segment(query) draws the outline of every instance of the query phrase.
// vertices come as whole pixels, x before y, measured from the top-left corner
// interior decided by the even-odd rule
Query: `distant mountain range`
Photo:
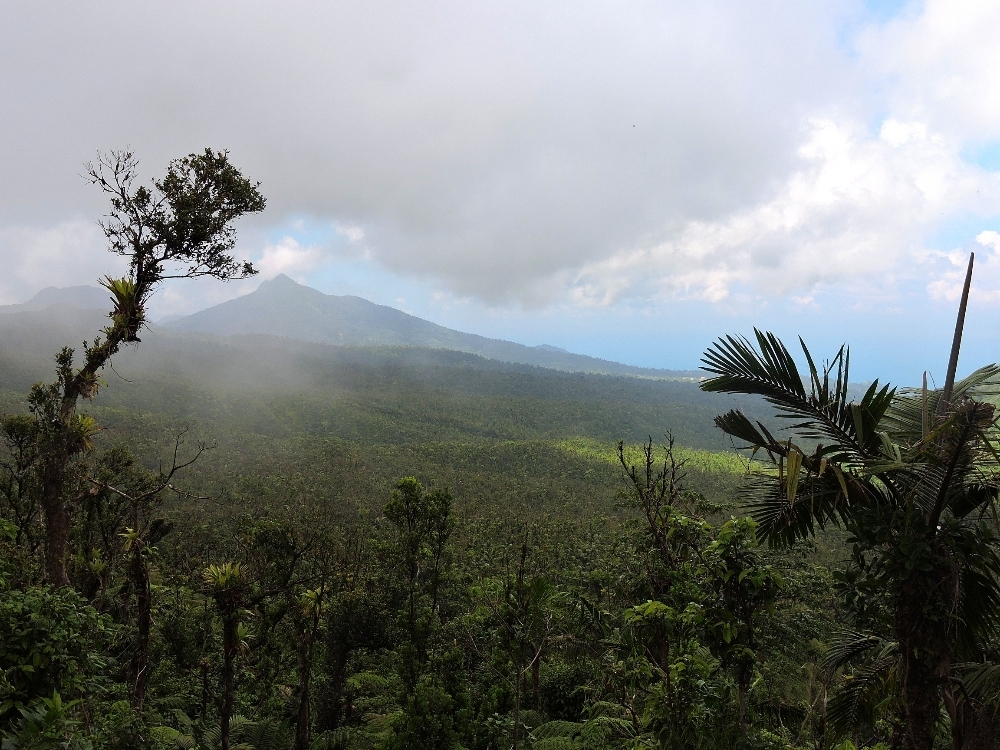
[[[0,305],[0,314],[11,313],[41,311],[53,306],[64,306],[82,309],[97,309],[110,310],[110,294],[107,290],[94,286],[81,285],[77,286],[58,288],[53,286],[47,287],[39,292],[30,300],[21,304]]]
[[[357,297],[328,295],[282,276],[263,282],[256,291],[191,315],[160,323],[167,330],[228,336],[242,334],[263,334],[312,343],[359,346],[404,346],[465,352],[504,362],[531,365],[566,371],[639,376],[676,380],[696,380],[702,375],[697,371],[676,371],[637,367],[569,352],[551,345],[529,346],[452,330],[392,308]],[[54,305],[90,309],[109,310],[108,292],[97,287],[79,286],[60,289],[47,287],[29,301],[18,305],[0,306],[0,314],[43,310]]]

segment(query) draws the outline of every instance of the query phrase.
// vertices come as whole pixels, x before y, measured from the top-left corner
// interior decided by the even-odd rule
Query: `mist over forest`
[[[543,2],[197,2],[0,4],[0,741],[3,750],[998,750],[1000,744],[1000,326],[1000,3],[977,0]]]
[[[5,454],[2,466],[4,682],[3,729],[7,746],[370,748],[877,747],[905,736],[906,694],[891,702],[903,664],[893,637],[902,590],[877,583],[895,550],[883,537],[872,538],[869,478],[902,484],[892,468],[864,469],[858,461],[922,450],[945,394],[851,383],[846,352],[817,369],[770,336],[721,340],[706,352],[703,372],[642,370],[564,352],[467,336],[358,299],[328,297],[281,277],[246,296],[185,318],[131,328],[133,281],[47,289],[29,301],[0,308],[0,393]],[[968,613],[952,659],[969,695],[960,715],[941,700],[952,734],[992,737],[993,664],[969,659],[994,621]],[[970,490],[954,490],[952,531],[989,563],[994,538],[982,510],[994,495],[983,482],[990,459],[981,450],[964,458]],[[973,410],[984,444],[993,439],[993,367],[951,386],[954,407]],[[44,494],[54,472],[64,483],[57,500],[67,522],[63,556],[55,559],[52,515]],[[969,436],[932,443],[934,451],[973,450]],[[904,470],[948,483],[924,458]],[[915,447],[885,441],[910,439],[913,404],[920,402]],[[71,449],[58,473],[45,461],[61,445]],[[981,608],[977,590],[947,605]],[[945,410],[940,430],[970,429]],[[805,386],[796,367],[814,367]]]

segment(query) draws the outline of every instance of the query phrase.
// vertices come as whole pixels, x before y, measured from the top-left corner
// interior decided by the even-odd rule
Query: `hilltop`
[[[334,345],[375,346],[408,346],[465,352],[504,362],[533,365],[565,371],[631,375],[669,379],[697,379],[701,373],[694,371],[676,371],[637,367],[569,352],[550,345],[530,346],[453,330],[387,306],[377,304],[359,297],[328,295],[281,275],[264,283],[254,292],[165,324],[171,330],[227,335],[236,334],[268,334],[302,341]]]

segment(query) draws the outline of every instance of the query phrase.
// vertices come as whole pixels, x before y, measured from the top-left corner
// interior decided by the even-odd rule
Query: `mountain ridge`
[[[53,306],[60,306],[73,307],[81,309],[110,309],[110,296],[106,289],[89,285],[78,285],[69,287],[60,287],[50,286],[43,289],[26,302],[6,305],[0,305],[0,314],[41,311]]]
[[[453,330],[385,305],[381,305],[359,297],[330,295],[300,284],[282,274],[261,284],[256,291],[163,325],[166,329],[222,335],[249,334],[266,334],[315,343],[362,346],[408,346],[458,351],[516,364],[526,364],[566,371],[691,380],[700,379],[698,371],[678,371],[638,367],[570,352],[547,344],[535,347]]]
[[[508,363],[534,366],[563,371],[693,381],[701,379],[699,371],[644,368],[574,353],[550,344],[531,346],[454,330],[390,307],[355,296],[329,295],[296,282],[283,274],[262,283],[255,291],[186,316],[158,320],[157,327],[177,332],[210,334],[218,336],[249,335],[268,335],[308,343],[342,346],[427,348],[460,352]],[[105,311],[111,308],[108,293],[99,287],[83,285],[63,288],[47,287],[26,302],[0,306],[0,315],[11,319],[27,313],[43,313],[51,327],[58,317],[73,318],[72,310]]]

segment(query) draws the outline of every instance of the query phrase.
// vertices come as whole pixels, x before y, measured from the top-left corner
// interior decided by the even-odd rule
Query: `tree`
[[[808,366],[808,386],[786,346],[773,334],[756,331],[756,347],[744,338],[729,336],[712,345],[703,358],[705,369],[714,375],[700,386],[706,391],[758,395],[774,406],[792,434],[779,439],[772,430],[735,409],[715,419],[720,429],[768,458],[774,472],[758,474],[751,484],[753,514],[763,536],[775,545],[789,544],[833,523],[848,530],[853,551],[851,578],[857,611],[879,623],[898,645],[898,671],[903,710],[900,741],[906,750],[929,750],[959,644],[987,641],[1000,623],[1000,559],[997,536],[990,522],[1000,492],[995,407],[978,397],[1000,374],[1000,368],[989,365],[954,386],[955,353],[944,390],[896,390],[873,382],[858,402],[849,400],[849,351],[843,346],[831,361],[818,368],[803,341],[801,347]],[[883,596],[885,607],[865,606]]]
[[[386,587],[362,538],[344,566],[345,574],[341,576],[337,590],[329,593],[324,609],[322,678],[323,686],[317,712],[317,731],[333,731],[351,719],[352,700],[348,684],[350,659],[355,652],[364,649],[377,650],[388,646],[391,619]]]
[[[705,737],[705,722],[713,690],[709,680],[712,670],[703,645],[708,576],[703,553],[711,541],[711,526],[693,512],[700,497],[685,488],[684,463],[676,458],[674,439],[668,434],[662,457],[657,457],[651,437],[642,447],[641,463],[637,466],[628,459],[623,442],[618,443],[617,455],[626,479],[628,501],[641,512],[645,525],[637,540],[646,581],[646,601],[626,610],[615,645],[619,669],[632,694],[641,694],[641,724],[656,736],[662,748],[700,747]]]
[[[405,639],[399,646],[400,699],[401,713],[393,722],[391,747],[401,750],[460,747],[462,696],[461,686],[449,677],[455,668],[447,654],[432,650],[442,625],[441,601],[449,559],[449,541],[456,525],[451,512],[452,498],[447,488],[428,492],[415,477],[405,477],[397,482],[384,511],[385,517],[396,527],[395,552],[402,569],[405,597],[400,623],[404,629]]]
[[[733,518],[724,524],[704,552],[704,558],[716,596],[708,617],[722,663],[734,669],[738,693],[738,723],[741,735],[747,735],[747,697],[757,658],[757,615],[773,603],[782,584],[782,578],[772,567],[761,563],[756,535],[756,523],[750,518]]]
[[[493,672],[504,681],[514,695],[513,726],[513,750],[521,746],[524,680],[530,673],[534,700],[533,707],[538,710],[540,668],[543,658],[557,636],[560,610],[564,603],[564,594],[545,577],[531,576],[528,568],[529,546],[526,538],[521,545],[516,569],[502,578],[485,579],[472,589],[473,598],[483,610],[483,614],[495,624],[496,649],[503,654],[501,667],[491,664]],[[472,637],[473,647],[483,655],[479,646]]]
[[[420,667],[426,662],[428,641],[431,632],[433,620],[439,613],[439,598],[446,560],[447,545],[455,525],[451,510],[452,497],[447,489],[426,492],[420,482],[414,477],[406,477],[398,481],[384,510],[385,516],[398,530],[397,541],[405,578],[406,596],[404,619],[410,646],[413,652],[408,662],[410,673],[404,676],[404,682],[409,680],[415,683]]]
[[[151,188],[137,184],[138,161],[131,151],[112,152],[87,165],[88,180],[110,196],[111,212],[101,223],[111,251],[129,259],[129,271],[124,278],[105,277],[100,283],[111,292],[114,309],[110,314],[111,322],[92,343],[84,345],[82,367],[74,366],[74,349],[64,347],[56,358],[57,379],[52,384],[35,384],[27,400],[37,426],[35,471],[39,501],[44,517],[46,534],[45,572],[48,582],[58,586],[67,585],[66,556],[72,511],[79,499],[66,496],[75,459],[91,447],[91,439],[99,428],[93,418],[77,412],[80,399],[93,399],[99,390],[101,371],[123,345],[140,342],[139,334],[146,321],[146,303],[165,279],[207,276],[223,280],[244,278],[256,272],[249,262],[236,260],[232,253],[236,235],[231,223],[244,214],[262,211],[266,203],[256,184],[249,181],[229,161],[227,152],[209,150],[171,161],[164,178],[154,181]]]
[[[222,697],[220,709],[220,750],[229,750],[231,723],[233,713],[235,694],[235,659],[241,649],[245,650],[246,635],[245,628],[239,620],[242,609],[245,605],[248,586],[247,578],[239,562],[227,562],[220,565],[209,565],[204,572],[204,580],[222,618],[223,644]]]
[[[320,587],[302,592],[292,610],[292,615],[297,643],[297,684],[296,688],[297,708],[295,740],[293,750],[308,750],[310,742],[311,717],[310,710],[310,684],[312,672],[313,653],[317,635],[321,627],[323,610],[328,593],[324,583]]]
[[[124,552],[128,559],[127,576],[129,587],[136,600],[136,636],[132,655],[127,668],[127,681],[131,706],[137,712],[142,713],[149,677],[149,648],[152,624],[152,596],[148,558],[150,552],[172,529],[172,523],[162,518],[152,519],[150,513],[162,502],[164,490],[168,490],[189,498],[193,496],[177,488],[173,483],[176,474],[195,463],[207,448],[202,442],[198,444],[197,450],[191,458],[178,462],[178,454],[184,442],[183,433],[176,438],[170,468],[161,467],[158,474],[137,469],[131,456],[126,456],[124,468],[133,476],[121,478],[131,480],[128,485],[118,482],[111,484],[106,477],[90,478],[93,485],[118,497],[127,504],[127,525],[121,535],[125,539]]]
[[[37,489],[33,469],[37,460],[37,442],[38,426],[29,415],[8,415],[0,419],[0,437],[6,450],[4,458],[0,460],[0,510],[13,524],[16,530],[15,543],[31,556],[36,553],[41,542],[36,533],[36,523],[39,513]]]
[[[676,458],[674,437],[668,434],[662,458],[657,460],[651,436],[642,447],[642,462],[640,466],[633,465],[626,455],[623,441],[618,442],[617,455],[627,481],[626,495],[629,503],[641,512],[646,524],[644,541],[648,547],[644,563],[649,592],[652,598],[675,603],[693,601],[699,598],[697,568],[701,566],[700,551],[708,542],[711,526],[691,512],[698,496],[685,488],[684,463]]]

